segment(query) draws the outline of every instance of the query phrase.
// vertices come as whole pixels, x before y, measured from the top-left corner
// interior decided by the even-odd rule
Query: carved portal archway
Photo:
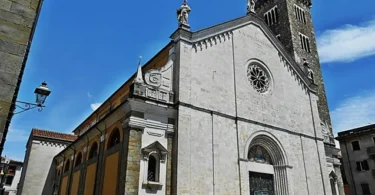
[[[249,163],[260,163],[268,166],[269,167],[273,168],[273,173],[272,177],[264,175],[266,179],[270,180],[269,179],[273,180],[273,190],[275,195],[288,195],[287,166],[287,162],[286,158],[285,153],[278,142],[273,138],[265,134],[258,134],[252,138],[250,143],[247,149],[247,159]],[[257,173],[262,173],[262,170],[256,170]],[[250,189],[253,189],[255,187],[250,186]],[[267,182],[266,180],[263,182]]]

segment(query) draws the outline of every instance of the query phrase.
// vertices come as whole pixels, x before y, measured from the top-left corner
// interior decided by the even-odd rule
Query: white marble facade
[[[217,195],[232,194],[250,194],[252,187],[249,180],[250,172],[272,175],[274,194],[281,195],[332,195],[331,191],[326,163],[315,89],[313,84],[263,23],[252,14],[229,22],[196,32],[191,32],[185,29],[179,29],[171,37],[175,43],[170,51],[170,59],[165,69],[169,70],[167,78],[169,87],[158,89],[171,95],[169,100],[165,99],[165,103],[174,102],[175,116],[174,137],[178,147],[172,154],[178,158],[176,172],[176,195],[213,194]],[[141,146],[144,148],[156,142],[165,148],[167,144],[165,130],[154,128],[144,128]],[[140,194],[148,194],[142,186],[146,180],[147,159],[143,159],[141,163]],[[160,163],[160,185],[164,186],[156,194],[164,194],[166,164]],[[261,158],[248,156],[250,148],[258,146],[265,151]],[[148,122],[157,121],[162,124],[167,124],[167,112],[156,119],[149,119]],[[155,103],[147,102],[143,105],[162,107]],[[165,73],[159,71],[161,83],[163,83]],[[151,109],[140,109],[146,115]],[[143,94],[139,88],[138,95]],[[150,114],[151,118],[157,116]]]

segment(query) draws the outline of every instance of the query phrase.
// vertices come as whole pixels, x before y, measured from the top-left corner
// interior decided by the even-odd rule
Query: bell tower
[[[329,112],[321,70],[319,59],[310,9],[312,6],[311,0],[255,0],[255,11],[258,16],[263,19],[279,40],[304,71],[304,63],[308,61],[314,74],[314,81],[318,86],[318,91],[317,91],[319,99],[318,104],[320,118],[323,124],[328,126],[330,133],[332,130]]]

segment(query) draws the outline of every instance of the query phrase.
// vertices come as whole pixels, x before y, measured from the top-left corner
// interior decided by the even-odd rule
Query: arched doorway
[[[265,134],[260,134],[252,138],[247,150],[247,161],[249,169],[249,185],[250,195],[266,194],[269,195],[287,195],[288,191],[287,170],[286,171],[287,166],[285,154],[276,140]]]

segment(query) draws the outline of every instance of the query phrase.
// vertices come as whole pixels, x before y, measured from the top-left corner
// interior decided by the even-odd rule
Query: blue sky
[[[177,26],[175,10],[181,5],[182,0],[146,1],[125,1],[115,0],[111,1],[85,0],[79,1],[65,0],[63,1],[45,1],[29,56],[18,99],[22,101],[34,101],[34,89],[43,81],[47,81],[52,92],[46,103],[47,107],[43,112],[30,111],[17,115],[13,118],[3,155],[19,160],[23,159],[27,140],[32,128],[40,128],[69,133],[87,117],[98,105],[105,100],[136,71],[139,54],[143,56],[145,61],[149,59],[169,42],[169,37]],[[313,0],[313,18],[322,64],[323,73],[334,130],[339,131],[375,122],[375,64],[375,15],[373,11],[375,0],[362,0],[360,6],[355,6],[352,0]],[[192,10],[189,21],[193,31],[242,16],[246,13],[246,0],[223,1],[223,0],[209,1],[189,0]]]

